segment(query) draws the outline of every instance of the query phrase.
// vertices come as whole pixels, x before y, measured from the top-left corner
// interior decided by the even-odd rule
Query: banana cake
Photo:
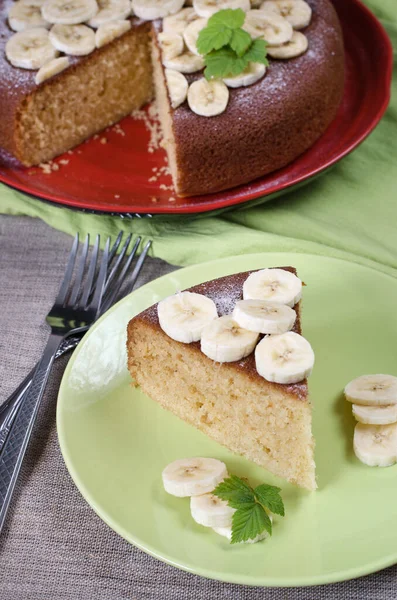
[[[340,25],[331,0],[267,0],[263,2],[240,0],[149,0],[0,0],[0,147],[27,167],[47,161],[72,148],[156,97],[166,150],[176,192],[183,197],[219,191],[245,183],[285,166],[315,143],[334,118],[341,100],[344,86],[344,51]],[[206,79],[203,75],[204,59],[197,47],[198,36],[215,12],[228,8],[245,10],[244,33],[267,43],[268,66],[252,59],[240,74]]]
[[[313,365],[314,355],[309,343],[301,336],[300,301],[299,287],[288,299],[278,295],[297,283],[296,271],[291,266],[280,269],[238,273],[203,283],[152,306],[133,318],[128,324],[128,367],[133,380],[149,397],[217,442],[287,480],[309,490],[316,489],[313,436],[311,429],[312,409],[308,394],[307,378]],[[263,336],[263,331],[273,332]]]

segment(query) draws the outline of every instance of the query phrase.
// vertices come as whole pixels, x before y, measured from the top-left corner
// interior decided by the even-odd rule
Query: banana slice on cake
[[[212,321],[217,318],[217,310],[214,302],[209,298],[200,294],[189,292],[180,292],[163,300],[158,303],[158,315],[160,326],[168,336],[177,341],[184,343],[192,343],[200,340],[204,328]]]
[[[245,22],[242,29],[246,30],[254,39],[260,38],[265,40],[269,46],[278,46],[286,43],[292,39],[293,31],[292,25],[285,19],[279,15],[264,11],[255,9],[254,9],[247,12]]]
[[[280,46],[268,46],[268,55],[275,59],[288,59],[293,58],[299,56],[303,54],[307,51],[308,45],[308,40],[305,35],[298,31],[294,31],[293,34],[292,39],[288,42]]]
[[[98,6],[95,0],[46,0],[41,9],[44,19],[53,24],[66,24],[64,25],[80,24],[90,20],[98,11]]]
[[[169,15],[179,12],[182,8],[184,4],[184,0],[132,0],[132,7],[135,15],[145,20],[154,20],[166,17]]]
[[[226,9],[236,9],[240,8],[246,12],[250,9],[250,0],[193,0],[193,6],[196,12],[199,16],[208,18],[215,13],[221,10]]]
[[[17,1],[10,6],[8,13],[8,22],[11,29],[17,32],[23,31],[27,29],[41,27],[46,27],[50,25],[43,17],[39,6],[27,2]]]
[[[281,16],[287,20],[291,24],[294,29],[298,30],[307,27],[310,23],[312,14],[312,10],[308,3],[303,0],[266,0],[261,6],[261,10]]]
[[[311,374],[315,359],[313,350],[309,342],[299,334],[290,331],[286,333],[278,335],[270,335],[262,339],[256,348],[255,353],[256,371],[268,381],[283,384],[291,384],[300,382],[306,378]]]
[[[352,412],[357,421],[364,424],[379,425],[383,425],[395,423],[397,422],[397,404],[378,406],[366,406],[354,404],[352,406]]]
[[[165,69],[165,74],[167,86],[171,102],[172,109],[175,109],[179,106],[186,100],[188,89],[188,83],[186,77],[180,72],[169,69]]]
[[[286,305],[260,300],[243,300],[236,303],[233,313],[233,319],[242,327],[247,330],[264,334],[280,334],[291,330],[296,320],[296,313],[293,309]]]
[[[228,77],[223,79],[224,83],[229,87],[234,88],[243,87],[251,85],[256,82],[264,76],[266,72],[266,66],[262,64],[258,63],[250,62],[243,72],[236,76]]]
[[[369,466],[385,467],[394,465],[397,461],[397,423],[386,425],[366,425],[359,423],[355,426],[353,444],[355,454],[360,461]]]
[[[208,22],[207,18],[200,18],[190,23],[183,32],[183,36],[185,43],[187,47],[193,54],[200,55],[197,48],[197,42],[199,35],[200,31],[206,27]]]
[[[176,33],[182,35],[185,30],[190,23],[199,18],[197,14],[193,8],[186,7],[181,10],[176,14],[165,17],[163,21],[163,31],[167,33]]]
[[[56,49],[66,54],[74,56],[81,56],[89,54],[95,49],[95,34],[92,29],[84,25],[66,25],[56,24],[50,29],[49,36],[51,42]]]
[[[210,117],[218,115],[224,112],[227,106],[229,99],[229,92],[227,87],[222,81],[216,80],[207,81],[205,78],[201,78],[190,85],[187,98],[190,109],[197,114],[201,116]]]
[[[230,507],[227,502],[208,492],[207,494],[191,497],[190,504],[191,514],[193,518],[197,523],[206,527],[227,527],[232,525],[232,516],[236,510]]]
[[[58,52],[50,42],[48,29],[40,28],[34,28],[19,32],[10,37],[6,44],[5,49],[6,57],[13,66],[33,70],[40,69],[46,63],[57,57]]]
[[[69,66],[69,61],[68,57],[59,57],[61,58],[56,58],[43,65],[38,71],[35,77],[35,83],[38,85],[50,78],[58,74],[64,70]]]
[[[171,33],[161,32],[158,36],[158,40],[160,44],[162,56],[162,60],[169,60],[174,58],[182,54],[184,49],[184,43],[183,39],[181,35],[175,33]]]
[[[162,478],[165,491],[172,495],[179,497],[189,497],[202,495],[213,491],[218,484],[228,475],[226,465],[222,462],[213,458],[208,458],[196,457],[194,458],[178,459],[168,465],[162,472]]]
[[[301,299],[302,289],[302,282],[297,276],[290,272],[282,269],[274,269],[268,268],[252,273],[245,281],[243,287],[243,296],[244,300],[252,299],[265,300],[285,304],[292,307]]]
[[[94,28],[97,28],[106,22],[118,20],[125,20],[131,15],[132,9],[131,0],[97,0],[99,9],[95,16],[89,20],[88,25]]]
[[[213,321],[203,329],[201,340],[201,349],[204,354],[213,360],[220,363],[237,361],[242,359],[249,355],[254,350],[260,334],[241,328],[230,315],[225,315]]]
[[[364,375],[357,378],[348,383],[345,388],[344,393],[347,400],[355,404],[362,405],[377,406],[397,404],[397,377],[385,374],[372,374],[370,375]]]
[[[104,46],[118,38],[131,29],[131,22],[128,20],[117,20],[106,22],[99,26],[95,34],[95,43],[97,48]]]
[[[188,51],[186,51],[181,54],[171,59],[163,58],[163,64],[166,68],[178,71],[182,73],[193,73],[202,70],[204,67],[204,59],[200,56],[198,56]]]

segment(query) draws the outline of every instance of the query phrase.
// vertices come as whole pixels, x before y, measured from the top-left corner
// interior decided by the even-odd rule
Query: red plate
[[[317,143],[308,151],[287,167],[249,184],[223,192],[192,198],[177,198],[170,190],[171,178],[163,176],[152,182],[155,170],[165,165],[165,154],[161,150],[149,155],[147,150],[149,135],[143,123],[128,117],[117,126],[90,140],[73,151],[58,158],[53,162],[59,168],[46,175],[40,168],[20,168],[5,160],[0,165],[0,181],[29,194],[68,206],[106,212],[151,214],[160,213],[167,214],[198,213],[228,207],[261,197],[273,195],[313,177],[331,166],[358,146],[375,127],[386,110],[390,96],[393,56],[391,44],[384,29],[368,9],[358,0],[333,0],[341,21],[345,36],[347,74],[343,101],[336,119]]]

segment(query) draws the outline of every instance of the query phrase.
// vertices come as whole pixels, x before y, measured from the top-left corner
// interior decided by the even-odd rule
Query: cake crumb
[[[115,194],[114,197],[115,199],[119,199],[120,197],[120,195],[119,194]]]
[[[136,110],[131,113],[131,117],[135,120],[139,121],[143,121],[145,127],[149,133],[150,137],[148,145],[148,152],[152,154],[153,153],[160,148],[160,144],[162,139],[162,134],[156,106],[152,103],[147,111],[142,109]]]
[[[67,159],[61,159],[59,162],[60,164],[65,165],[69,164],[69,160]]]
[[[170,202],[175,202],[176,200],[176,198],[175,197],[171,197],[167,200]]]
[[[151,202],[153,203],[157,203],[159,201],[157,197],[153,196],[151,198]]]
[[[107,140],[108,141],[106,137],[102,137],[100,140],[100,143],[103,144],[107,144]]]

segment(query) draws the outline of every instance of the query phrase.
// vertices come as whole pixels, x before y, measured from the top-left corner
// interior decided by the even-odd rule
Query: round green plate
[[[229,582],[262,586],[295,586],[328,583],[364,575],[397,562],[397,466],[384,469],[366,467],[355,458],[352,448],[354,422],[349,404],[343,400],[342,390],[348,381],[361,374],[381,372],[397,375],[397,280],[368,268],[335,259],[299,254],[272,253],[233,257],[191,267],[169,274],[139,289],[110,310],[88,333],[75,352],[65,373],[60,390],[57,417],[60,444],[67,467],[82,495],[102,519],[125,539],[159,559],[196,574]],[[298,489],[225,449],[163,409],[131,385],[125,363],[125,329],[130,318],[158,300],[179,290],[210,279],[245,270],[293,264],[306,284],[303,300],[303,332],[312,344],[316,354],[316,364],[309,384],[314,410],[314,429],[319,490],[313,493]],[[253,545],[230,545],[226,539],[195,523],[190,515],[188,499],[179,499],[166,494],[162,487],[161,471],[172,460],[191,456],[209,456],[224,460],[231,473],[246,476],[254,483],[267,482],[281,486],[286,509],[286,517],[275,517],[273,537]]]

